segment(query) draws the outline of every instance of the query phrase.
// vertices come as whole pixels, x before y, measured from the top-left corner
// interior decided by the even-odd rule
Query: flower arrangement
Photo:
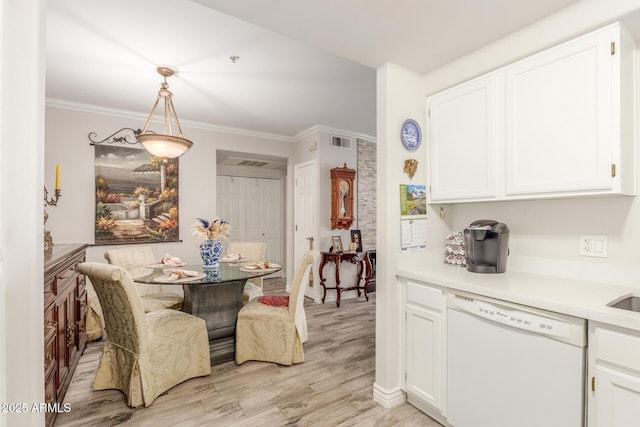
[[[205,241],[209,239],[215,239],[221,237],[228,237],[232,226],[227,222],[217,217],[211,221],[205,220],[207,219],[197,218],[196,224],[192,228],[192,234],[202,241]]]

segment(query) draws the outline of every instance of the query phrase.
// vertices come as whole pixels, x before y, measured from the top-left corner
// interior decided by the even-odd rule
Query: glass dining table
[[[157,268],[145,267],[132,270],[131,274],[135,282],[153,285],[169,285],[182,286],[184,293],[183,311],[204,319],[207,326],[211,359],[212,365],[235,359],[235,332],[237,315],[243,304],[243,290],[246,283],[249,279],[268,275],[277,272],[282,268],[259,269],[252,271],[242,271],[243,264],[229,263],[220,263],[219,267],[212,269],[206,268],[200,263],[189,263],[180,269],[197,272],[199,276],[182,278],[177,280],[169,280],[165,272],[166,268]]]

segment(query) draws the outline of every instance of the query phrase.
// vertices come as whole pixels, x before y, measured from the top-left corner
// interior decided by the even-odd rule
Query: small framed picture
[[[362,252],[362,246],[361,231],[359,230],[351,230],[351,241],[354,245],[355,249],[353,249],[357,252]]]
[[[332,236],[333,248],[333,252],[336,253],[343,252],[343,250],[342,241],[340,236]]]

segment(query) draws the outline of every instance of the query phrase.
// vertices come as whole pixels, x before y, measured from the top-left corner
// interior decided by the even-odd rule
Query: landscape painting
[[[95,145],[95,200],[96,204],[95,227],[95,245],[102,245],[164,242],[179,241],[178,200],[178,158],[165,160],[152,155],[144,149],[118,146],[103,146]]]

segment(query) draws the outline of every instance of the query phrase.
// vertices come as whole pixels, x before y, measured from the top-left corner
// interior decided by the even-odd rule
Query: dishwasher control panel
[[[545,316],[541,314],[535,314],[519,308],[495,302],[489,302],[463,294],[454,293],[449,301],[449,305],[462,311],[499,323],[516,328],[555,337],[567,338],[571,337],[571,324],[561,320]]]

